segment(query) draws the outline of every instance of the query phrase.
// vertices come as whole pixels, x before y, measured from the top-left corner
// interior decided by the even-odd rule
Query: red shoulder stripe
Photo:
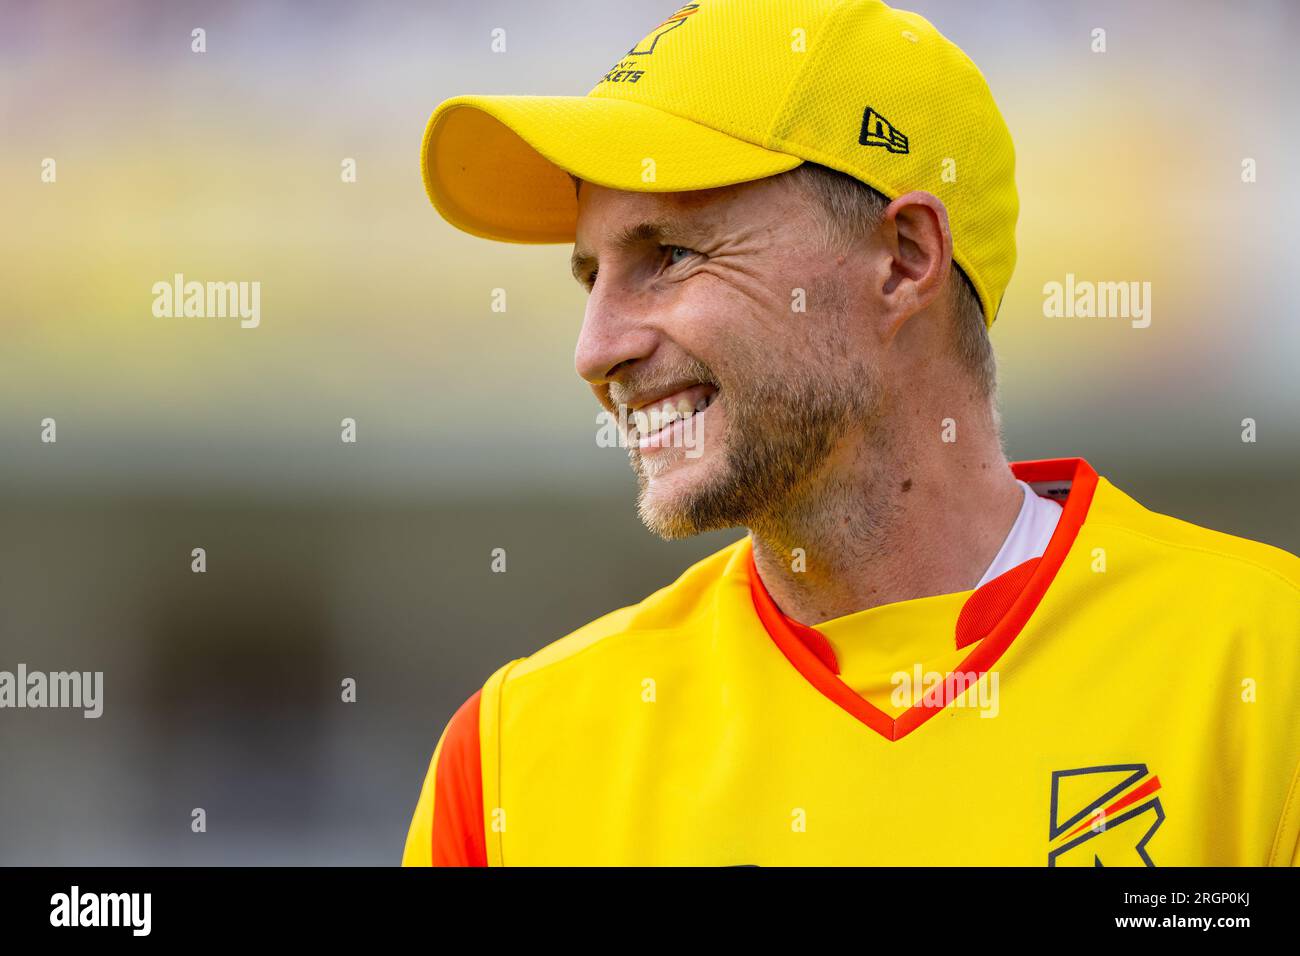
[[[483,803],[479,726],[481,691],[474,693],[457,711],[446,728],[435,776],[434,812],[432,826],[432,866],[487,866]]]

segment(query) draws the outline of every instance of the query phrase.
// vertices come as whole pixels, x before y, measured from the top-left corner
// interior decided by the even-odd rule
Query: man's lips
[[[629,427],[628,441],[642,447],[654,444],[654,439],[675,423],[687,421],[710,406],[719,392],[717,386],[705,383],[695,383],[684,387],[675,387],[672,392],[649,399],[641,399],[626,403]]]

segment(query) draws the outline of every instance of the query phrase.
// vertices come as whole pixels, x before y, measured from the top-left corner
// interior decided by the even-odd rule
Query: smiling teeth
[[[687,399],[679,399],[675,404],[667,403],[650,411],[640,410],[631,412],[629,417],[639,436],[651,435],[669,426],[679,419],[684,421],[705,410],[711,404],[715,394],[702,398],[692,407]]]

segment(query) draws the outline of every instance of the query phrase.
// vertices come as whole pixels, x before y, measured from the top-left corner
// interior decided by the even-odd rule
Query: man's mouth
[[[719,393],[718,387],[708,383],[700,383],[676,390],[670,394],[628,407],[628,443],[640,447],[652,447],[661,443],[670,428],[678,422],[685,423],[707,409],[715,400]]]

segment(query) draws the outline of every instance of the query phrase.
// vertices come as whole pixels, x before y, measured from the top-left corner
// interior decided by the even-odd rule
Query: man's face
[[[590,292],[575,357],[575,366],[605,408],[616,417],[625,408],[629,454],[640,485],[638,508],[647,527],[667,539],[762,522],[795,508],[829,479],[850,432],[874,434],[879,404],[878,378],[866,359],[873,351],[865,323],[855,318],[854,288],[866,280],[864,266],[852,252],[837,255],[825,242],[820,211],[787,178],[779,176],[737,186],[687,193],[634,193],[581,184],[573,271]]]

